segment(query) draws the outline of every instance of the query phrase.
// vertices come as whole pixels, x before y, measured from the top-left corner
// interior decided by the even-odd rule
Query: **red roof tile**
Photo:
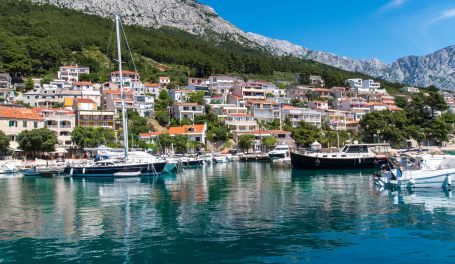
[[[13,119],[34,120],[43,120],[43,118],[36,112],[32,109],[24,108],[8,107],[0,106],[0,118],[3,119]]]
[[[205,126],[204,124],[200,125],[188,125],[177,127],[170,127],[169,130],[169,134],[173,135],[186,134],[200,134],[204,132]],[[191,132],[188,130],[193,129],[195,130]]]

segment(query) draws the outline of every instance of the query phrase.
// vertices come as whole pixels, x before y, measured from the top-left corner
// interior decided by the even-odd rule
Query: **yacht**
[[[307,169],[359,169],[376,168],[383,164],[387,163],[387,157],[384,153],[388,152],[390,145],[388,144],[363,144],[356,143],[345,145],[341,150],[336,152],[310,151],[301,152],[291,151],[290,153],[291,163],[294,168]]]
[[[290,147],[287,145],[277,145],[272,151],[268,152],[269,158],[273,160],[278,159],[289,159],[290,157]]]
[[[164,169],[166,165],[166,161],[153,159],[151,155],[144,157],[147,153],[129,153],[128,146],[128,140],[127,113],[125,108],[123,78],[122,69],[122,62],[120,32],[120,18],[117,14],[115,17],[115,22],[117,42],[118,61],[119,81],[119,86],[121,94],[123,133],[123,138],[124,148],[122,156],[110,157],[108,154],[97,159],[80,164],[71,165],[65,168],[65,172],[74,177],[127,177],[150,176],[159,175]]]

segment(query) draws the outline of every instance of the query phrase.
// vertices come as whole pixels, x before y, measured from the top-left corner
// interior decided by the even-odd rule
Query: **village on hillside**
[[[392,96],[375,80],[349,79],[344,87],[326,87],[324,79],[320,76],[307,76],[308,85],[298,85],[284,81],[271,82],[258,80],[246,80],[234,76],[216,75],[205,78],[195,78],[189,77],[187,85],[168,88],[172,82],[170,77],[160,76],[158,83],[143,83],[138,72],[124,70],[123,75],[125,109],[134,111],[139,117],[147,121],[148,131],[134,130],[136,138],[132,138],[132,147],[148,148],[155,145],[158,151],[171,145],[160,142],[160,137],[186,137],[186,147],[181,148],[181,152],[195,151],[202,148],[211,151],[244,148],[254,151],[265,151],[264,140],[270,138],[275,138],[267,141],[266,148],[281,143],[296,145],[289,127],[298,127],[303,122],[311,127],[348,134],[351,140],[359,129],[360,122],[366,114],[382,110],[403,111],[395,102],[396,98],[410,100],[410,95],[421,92],[416,87],[403,87],[401,93]],[[76,128],[101,128],[115,132],[112,142],[100,142],[104,145],[116,144],[120,146],[122,142],[118,135],[122,125],[120,116],[122,105],[119,72],[115,71],[110,74],[108,83],[95,83],[81,80],[91,71],[88,67],[69,65],[60,67],[57,74],[58,78],[45,84],[39,79],[33,79],[32,83],[12,84],[11,77],[8,73],[0,73],[0,117],[1,129],[9,139],[12,151],[20,154],[21,150],[17,141],[21,131],[46,128],[54,132],[58,140],[54,153],[61,155],[72,153],[81,147],[92,147],[75,139],[73,132]],[[450,113],[455,110],[455,102],[452,93],[442,92]],[[242,142],[242,137],[248,137],[251,142]],[[378,130],[377,141],[381,140]],[[192,147],[188,148],[190,141]]]

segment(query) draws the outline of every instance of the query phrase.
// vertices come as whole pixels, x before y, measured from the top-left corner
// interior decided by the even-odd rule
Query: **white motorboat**
[[[213,159],[215,163],[228,163],[230,160],[228,156],[224,155],[217,155],[219,156],[214,156]]]
[[[281,144],[283,145],[277,145],[272,151],[268,152],[269,157],[273,160],[278,159],[289,159],[289,163],[290,161],[290,147],[287,145]]]
[[[7,163],[0,166],[0,174],[13,174],[18,172],[19,171],[15,165],[13,164],[9,164]]]
[[[424,156],[408,157],[402,157],[401,161],[390,160],[389,164],[383,165],[380,172],[376,174],[376,183],[380,186],[391,186],[401,188],[439,188],[450,189],[452,184],[452,178],[455,177],[455,157],[447,155],[422,155]]]

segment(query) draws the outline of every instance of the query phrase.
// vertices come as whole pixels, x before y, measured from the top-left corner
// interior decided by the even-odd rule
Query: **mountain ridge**
[[[327,52],[311,50],[299,45],[294,44],[288,41],[274,39],[250,32],[245,32],[221,17],[209,6],[193,0],[129,0],[118,2],[114,0],[82,0],[78,1],[68,0],[32,0],[32,2],[43,4],[44,3],[66,8],[78,10],[86,13],[106,17],[112,16],[115,10],[120,10],[120,14],[126,24],[136,25],[146,27],[173,27],[197,35],[202,36],[214,33],[220,36],[248,46],[264,48],[273,54],[283,56],[293,56],[310,60],[336,67],[347,71],[358,72],[394,82],[405,83],[410,85],[423,86],[435,85],[441,88],[450,88],[455,87],[455,46],[451,46],[423,56],[409,56],[401,58],[392,63],[387,64],[375,59],[365,59],[357,60]]]

